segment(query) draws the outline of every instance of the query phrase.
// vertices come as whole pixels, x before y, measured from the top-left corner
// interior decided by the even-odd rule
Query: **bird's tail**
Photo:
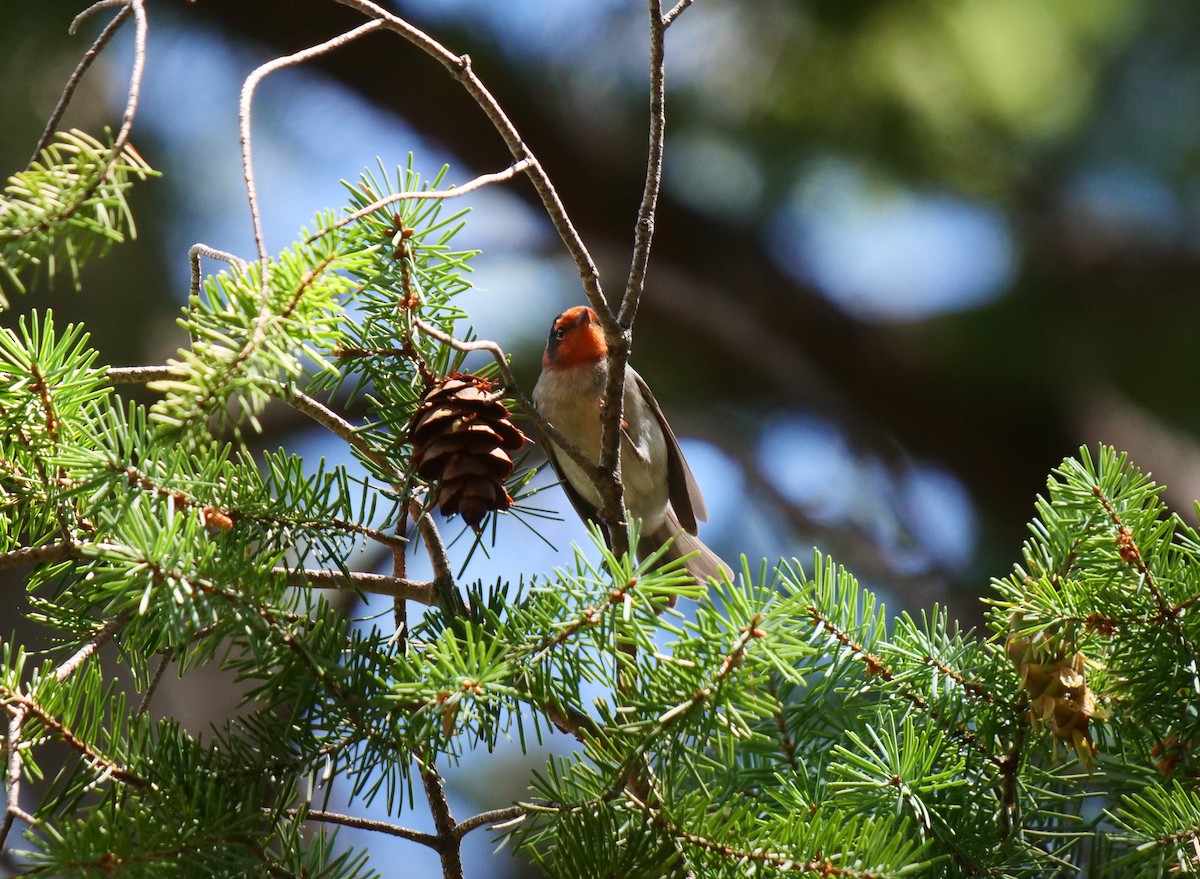
[[[686,569],[701,585],[711,578],[719,580],[726,578],[732,579],[733,573],[731,568],[696,536],[685,531],[677,519],[673,510],[668,509],[666,518],[661,526],[653,532],[643,535],[639,544],[639,555],[644,556],[657,550],[670,541],[663,560],[678,559],[696,553],[685,562]]]

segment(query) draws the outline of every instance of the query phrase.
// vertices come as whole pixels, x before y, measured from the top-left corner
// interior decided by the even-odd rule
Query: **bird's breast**
[[[655,415],[638,390],[632,371],[628,369],[624,389],[624,424],[621,448],[621,464],[626,506],[632,515],[642,519],[647,530],[655,529],[665,518],[668,500],[667,443]],[[533,392],[533,401],[544,416],[591,460],[599,463],[601,436],[601,409],[606,373],[602,364],[592,368],[544,369]],[[599,495],[583,470],[564,453],[557,456],[561,476],[589,503],[597,508],[601,503]]]

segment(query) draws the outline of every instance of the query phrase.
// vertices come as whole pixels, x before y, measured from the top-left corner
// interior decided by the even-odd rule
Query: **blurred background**
[[[635,333],[633,362],[654,388],[708,497],[711,519],[701,536],[728,559],[810,558],[813,545],[835,556],[899,611],[945,605],[968,626],[979,624],[988,580],[1011,569],[1048,471],[1081,444],[1112,443],[1167,486],[1166,499],[1191,522],[1200,488],[1197,319],[1200,315],[1200,6],[1181,0],[864,0],[840,2],[698,0],[667,33],[667,166],[647,287]],[[173,322],[187,294],[187,247],[198,241],[249,257],[254,253],[237,149],[237,95],[255,66],[344,32],[362,19],[329,0],[152,0],[147,74],[133,143],[164,176],[135,193],[139,240],[86,267],[83,293],[39,290],[16,303],[16,312],[52,303],[59,316],[86,321],[105,361],[115,365],[160,363],[185,341]],[[465,52],[549,172],[613,295],[623,289],[644,172],[647,102],[646,12],[638,0],[394,0],[390,5],[457,53]],[[269,250],[285,247],[317,210],[343,203],[341,183],[369,166],[413,163],[427,177],[449,162],[451,184],[508,166],[509,154],[480,111],[440,66],[395,37],[374,34],[312,64],[269,77],[255,99],[255,160]],[[463,298],[479,335],[502,343],[530,388],[553,315],[583,299],[576,272],[524,180],[477,192],[460,244],[479,248],[473,291]],[[66,35],[78,0],[45,0],[0,10],[0,168],[22,169],[70,71],[103,23]],[[491,580],[550,569],[584,533],[556,488],[535,498],[565,518],[538,526],[545,542],[512,517],[501,519],[497,547],[472,557],[464,578]],[[119,123],[129,76],[131,24],[86,78],[65,123],[94,132]],[[479,759],[491,771],[451,776],[460,813],[521,796],[528,770],[507,754]],[[342,462],[349,456],[286,412],[275,413],[263,442]],[[23,594],[19,580],[0,583],[0,631],[11,631]],[[424,854],[405,842],[394,854],[420,868]]]

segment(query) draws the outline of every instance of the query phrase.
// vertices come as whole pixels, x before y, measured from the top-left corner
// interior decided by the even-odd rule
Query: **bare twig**
[[[106,377],[111,384],[141,384],[170,379],[175,376],[173,367],[165,365],[157,365],[155,366],[129,367],[111,367],[106,370]]]
[[[254,174],[251,141],[251,105],[254,92],[261,80],[274,71],[309,61],[345,45],[358,38],[381,28],[381,23],[374,20],[313,47],[275,59],[255,69],[243,83],[239,106],[239,133],[244,177],[258,258],[262,268],[262,287],[264,301],[268,287],[268,259]]]
[[[427,606],[437,606],[435,586],[436,580],[431,582],[417,581],[371,573],[307,569],[297,571],[286,568],[276,568],[273,572],[290,576],[290,585],[302,588],[327,588],[389,596],[395,598],[414,601]]]
[[[600,469],[609,476],[601,517],[608,527],[610,548],[619,556],[629,551],[621,477],[619,448],[621,444],[625,382],[632,340],[632,329],[645,285],[662,177],[665,131],[665,29],[660,0],[649,0],[650,58],[650,95],[649,140],[644,188],[635,227],[633,256],[615,327],[604,326],[608,343],[606,388],[601,414]]]
[[[122,123],[113,144],[111,157],[104,172],[98,175],[82,194],[60,214],[60,218],[71,214],[94,193],[120,158],[129,141],[138,104],[146,57],[147,21],[143,0],[101,0],[76,16],[69,30],[72,34],[87,17],[102,9],[121,6],[131,10],[136,23],[135,35],[134,60]]]
[[[122,611],[99,630],[69,658],[56,668],[54,674],[55,679],[60,682],[64,681],[69,677],[89,658],[116,635],[131,617],[131,611]]]
[[[136,712],[135,717],[142,718],[147,712],[153,697],[164,674],[173,659],[172,650],[162,655],[149,683]]]
[[[665,133],[665,24],[662,17],[660,0],[649,0],[650,28],[650,94],[649,141],[644,188],[636,222],[633,257],[618,316],[620,325],[627,330],[632,326],[644,287],[653,237],[658,198],[661,188]]]
[[[218,250],[202,243],[195,243],[188,251],[191,270],[191,279],[189,289],[190,296],[198,295],[202,279],[201,264],[201,258],[206,257],[224,262],[239,270],[245,270],[249,265],[247,261],[233,254]]]
[[[56,105],[48,120],[44,130],[35,147],[27,167],[31,167],[38,159],[41,153],[49,144],[67,108],[70,103],[79,84],[90,67],[101,52],[132,13],[131,7],[127,2],[108,24],[83,56],[67,81]],[[72,34],[75,29],[74,23],[71,29]]]
[[[393,465],[355,426],[340,415],[319,401],[303,392],[294,383],[281,383],[278,387],[280,399],[343,439],[367,461],[374,465],[378,470],[398,492],[403,493],[403,487],[395,477]]]
[[[454,54],[434,39],[406,21],[369,0],[336,0],[341,4],[350,7],[371,18],[385,23],[386,27],[440,62],[467,91],[484,112],[505,143],[514,159],[531,163],[526,170],[547,213],[576,264],[588,300],[597,311],[608,316],[609,308],[601,287],[598,270],[588,250],[566,211],[550,178],[498,102],[473,71],[470,56]]]
[[[382,833],[412,841],[437,850],[439,843],[437,836],[398,825],[376,820],[318,810],[308,810],[303,813],[303,817],[308,820]],[[286,812],[291,817],[300,817],[298,810],[293,809]]]
[[[444,607],[453,609],[461,607],[462,602],[456,586],[453,571],[445,544],[435,523],[425,508],[415,498],[409,501],[409,514],[420,530],[434,574],[433,588],[441,594]]]
[[[393,193],[341,218],[331,226],[323,229],[310,237],[309,242],[314,241],[336,229],[349,224],[389,205],[400,201],[413,200],[442,200],[461,196],[487,185],[506,181],[527,170],[532,166],[532,160],[524,159],[513,164],[503,171],[481,175],[462,185],[446,190],[420,191]]]
[[[668,12],[661,18],[663,30],[669,27],[682,12],[692,5],[693,0],[679,0],[679,2]]]
[[[454,829],[455,835],[460,839],[466,834],[480,827],[514,821],[523,817],[528,813],[523,805],[513,805],[508,807],[491,810],[475,815],[458,823]]]

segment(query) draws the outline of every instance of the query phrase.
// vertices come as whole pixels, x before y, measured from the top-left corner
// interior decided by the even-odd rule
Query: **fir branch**
[[[794,772],[799,772],[800,768],[796,752],[796,744],[791,735],[788,728],[786,714],[786,709],[779,692],[775,677],[770,676],[767,683],[767,691],[777,706],[774,715],[776,726],[779,732],[779,743],[780,749],[787,763]]]
[[[133,787],[153,789],[157,787],[145,778],[121,766],[114,760],[104,755],[80,737],[68,726],[29,697],[0,684],[0,700],[10,715],[10,735],[14,719],[20,727],[31,715],[67,745],[81,755],[85,761],[94,768],[98,767],[100,777],[109,777]]]
[[[889,683],[911,705],[937,722],[947,735],[981,755],[995,768],[1000,768],[1003,759],[989,752],[978,736],[963,723],[955,723],[914,690],[896,679],[896,674],[880,656],[872,653],[858,643],[846,632],[842,630],[825,614],[815,606],[810,604],[805,609],[813,623],[832,636],[835,641],[855,659],[863,663],[863,674],[866,679],[877,678]]]
[[[765,851],[760,848],[746,850],[716,841],[690,831],[671,822],[660,812],[652,811],[641,803],[637,803],[657,825],[674,837],[692,846],[714,853],[726,860],[747,864],[757,864],[770,867],[781,873],[814,873],[823,879],[884,879],[885,874],[835,865],[829,858],[816,858],[804,861],[780,852]]]
[[[1159,610],[1162,623],[1177,625],[1172,609],[1147,566],[1131,529],[1124,524],[1120,515],[1104,492],[1100,485],[1093,485],[1091,490],[1106,512],[1117,531],[1117,549],[1122,560],[1136,569],[1151,593]]]

